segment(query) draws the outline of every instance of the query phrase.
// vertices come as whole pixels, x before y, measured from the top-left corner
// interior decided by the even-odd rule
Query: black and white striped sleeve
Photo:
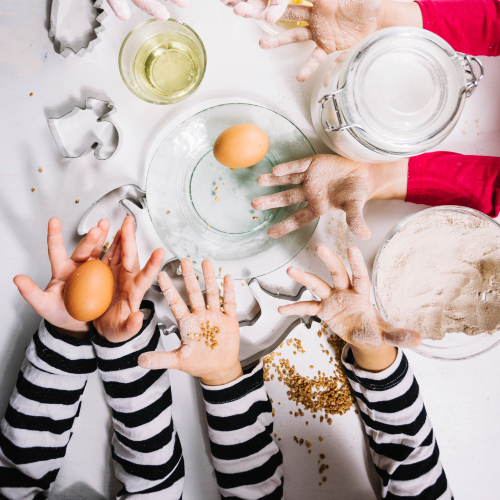
[[[43,320],[29,346],[4,418],[1,423],[0,442],[0,498],[11,500],[38,500],[45,499],[59,471],[71,436],[74,423],[79,414],[81,399],[89,374],[95,371],[97,365],[94,351],[90,340],[82,340],[58,333],[53,326]]]
[[[281,452],[272,437],[273,429],[272,407],[264,384],[262,362],[250,372],[233,382],[222,386],[202,386],[206,407],[210,444],[217,481],[223,499],[265,500],[281,500],[283,496],[283,458]]]
[[[184,480],[184,465],[180,442],[173,423],[171,409],[172,397],[168,370],[146,370],[137,365],[138,357],[145,352],[163,350],[161,335],[154,312],[154,304],[149,301],[143,301],[140,308],[145,314],[144,324],[140,332],[130,340],[120,343],[111,343],[96,334],[93,338],[98,360],[98,368],[105,389],[107,402],[111,408],[114,428],[114,436],[112,442],[112,454],[115,464],[116,477],[124,486],[118,494],[119,500],[134,499],[138,493],[143,500],[177,500],[181,498]]]
[[[356,367],[354,357],[350,346],[346,345],[343,351],[342,360],[357,400],[368,438],[372,457],[376,470],[382,480],[382,497],[391,500],[401,499],[410,500],[449,500],[453,498],[447,479],[439,458],[439,450],[431,423],[426,411],[419,387],[403,351],[399,349],[395,362],[387,369],[378,373],[367,372]]]

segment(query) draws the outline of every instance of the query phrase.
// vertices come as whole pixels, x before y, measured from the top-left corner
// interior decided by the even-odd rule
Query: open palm
[[[76,320],[69,315],[64,305],[64,288],[71,273],[87,260],[99,259],[109,230],[109,222],[104,219],[99,222],[97,227],[91,229],[81,241],[70,257],[67,255],[63,240],[61,221],[57,218],[51,218],[48,224],[48,234],[47,239],[49,259],[51,264],[52,276],[44,291],[37,286],[32,279],[24,275],[19,275],[14,278],[14,282],[25,300],[30,304],[37,313],[54,326],[68,333],[76,336],[80,333],[88,332],[91,324]]]
[[[205,259],[202,264],[206,287],[207,305],[203,297],[190,260],[186,258],[181,261],[181,267],[191,307],[190,311],[166,273],[160,273],[158,280],[179,327],[181,338],[181,345],[177,350],[170,352],[154,352],[142,354],[139,359],[139,366],[150,369],[173,368],[201,378],[202,382],[208,385],[221,385],[236,379],[243,373],[238,359],[239,345],[239,326],[236,310],[233,280],[231,276],[224,276],[224,291],[223,308],[221,309],[219,290],[212,263]]]
[[[291,29],[277,35],[269,36],[260,40],[260,46],[264,49],[274,48],[292,43],[313,40],[317,46],[306,63],[297,76],[297,81],[305,81],[311,76],[328,54],[341,50],[348,49],[369,35],[382,27],[383,8],[381,0],[309,0],[313,7],[300,5],[289,5],[282,18],[284,19],[308,22],[308,26],[303,26]]]

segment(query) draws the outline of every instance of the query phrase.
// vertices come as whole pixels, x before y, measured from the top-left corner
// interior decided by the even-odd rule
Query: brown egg
[[[67,312],[76,320],[88,322],[100,317],[108,308],[112,300],[114,288],[114,279],[111,270],[102,262],[98,260],[90,260],[79,266],[70,276],[65,286],[64,295],[64,302]]]
[[[251,124],[240,124],[231,127],[222,132],[216,140],[214,145],[213,152],[217,161],[223,165],[230,168],[245,168],[256,164],[264,158],[269,148],[269,141],[267,136],[264,131],[255,125]]]

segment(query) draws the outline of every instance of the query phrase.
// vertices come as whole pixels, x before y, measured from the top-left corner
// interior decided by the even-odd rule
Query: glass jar
[[[381,30],[367,37],[349,50],[329,56],[326,73],[320,74],[313,93],[311,108],[313,123],[318,134],[325,143],[338,154],[357,161],[384,162],[420,154],[435,147],[450,134],[458,120],[467,97],[471,95],[483,75],[483,69],[479,60],[474,57],[455,52],[450,45],[438,36],[426,30],[407,27],[396,27]]]
[[[196,91],[204,77],[207,61],[204,44],[195,32],[187,25],[172,19],[161,22],[152,19],[135,27],[124,40],[121,47],[119,57],[119,67],[122,78],[129,90],[144,101],[155,104],[171,104],[181,101]]]

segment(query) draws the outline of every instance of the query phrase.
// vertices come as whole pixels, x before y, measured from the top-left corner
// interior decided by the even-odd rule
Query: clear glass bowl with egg
[[[200,270],[203,258],[211,258],[219,275],[230,274],[236,279],[246,279],[267,274],[289,262],[307,244],[317,225],[317,220],[280,238],[270,238],[267,233],[269,227],[284,220],[303,207],[305,203],[282,208],[257,211],[252,208],[251,201],[256,197],[274,193],[284,189],[280,187],[263,187],[256,182],[259,175],[270,172],[278,164],[315,155],[313,147],[303,133],[290,121],[279,113],[255,104],[241,103],[229,103],[210,107],[195,114],[180,124],[165,137],[155,153],[149,167],[146,190],[147,206],[155,230],[166,247],[177,257],[191,256],[195,269]],[[217,138],[229,128],[240,124],[252,124],[262,129],[269,139],[269,148],[262,160],[247,168],[230,169],[216,160],[213,149]]]
[[[429,358],[452,361],[472,358],[489,351],[500,343],[500,330],[492,333],[481,333],[474,335],[468,335],[462,332],[454,332],[448,333],[440,340],[424,339],[421,345],[413,350],[418,353]],[[387,235],[383,241],[377,253],[374,263],[372,279],[374,294],[377,308],[382,317],[387,321],[399,327],[405,327],[405,325],[399,324],[393,320],[388,312],[381,293],[381,259],[388,246],[401,232],[406,227],[420,217],[435,212],[450,212],[478,218],[490,226],[492,234],[500,236],[500,225],[485,214],[470,208],[455,206],[442,206],[422,210],[408,216],[399,222]],[[485,300],[485,293],[480,293],[477,301]],[[424,273],[422,269],[411,271],[422,275],[422,281]],[[402,277],[406,270],[401,270]]]

